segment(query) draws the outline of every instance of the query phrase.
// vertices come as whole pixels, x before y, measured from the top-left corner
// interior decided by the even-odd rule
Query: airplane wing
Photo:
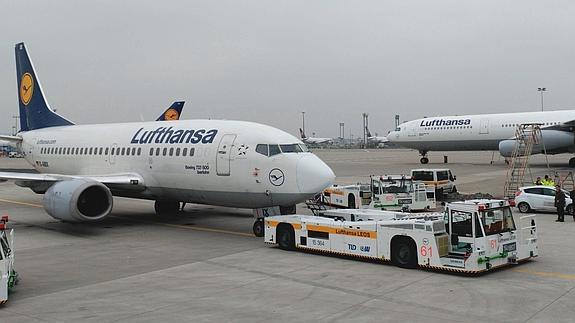
[[[28,173],[8,172],[0,172],[0,181],[6,181],[11,180],[15,181],[18,186],[33,188],[47,188],[55,182],[78,179],[85,179],[97,181],[107,186],[111,189],[126,190],[145,190],[144,180],[140,175],[133,173],[127,173],[103,175],[73,175],[51,174]]]
[[[22,138],[18,136],[0,135],[0,141],[4,141],[12,143],[18,143],[22,141]]]

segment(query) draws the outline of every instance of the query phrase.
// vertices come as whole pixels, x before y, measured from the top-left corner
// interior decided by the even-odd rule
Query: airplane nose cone
[[[315,155],[310,154],[303,157],[298,161],[297,168],[297,179],[298,187],[301,193],[315,194],[320,192],[325,188],[333,184],[335,179],[335,175],[331,168]]]

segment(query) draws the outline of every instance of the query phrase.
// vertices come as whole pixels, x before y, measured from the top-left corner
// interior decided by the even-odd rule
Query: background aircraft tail
[[[366,133],[367,137],[372,137],[372,136],[368,128],[366,126]]]
[[[305,139],[307,138],[303,130],[301,129],[303,128],[299,128],[301,139]]]
[[[39,80],[36,75],[33,65],[29,57],[24,43],[18,43],[15,47],[15,51],[17,75],[19,104],[20,122],[20,130],[25,131],[56,126],[60,126],[73,125],[73,123],[54,112],[49,106],[44,96]]]
[[[179,120],[185,102],[183,101],[176,101],[164,112],[162,113],[156,121],[164,121]]]

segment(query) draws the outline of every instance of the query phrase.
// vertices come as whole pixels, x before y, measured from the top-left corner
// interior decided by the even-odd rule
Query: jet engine
[[[56,219],[73,222],[87,222],[100,220],[104,218],[112,211],[113,201],[112,195],[108,187],[97,181],[85,179],[75,179],[73,180],[61,181],[56,183],[49,188],[44,195],[43,202],[45,210],[48,214]]]
[[[571,147],[575,144],[575,137],[574,133],[570,132],[555,130],[541,130],[541,137],[538,144],[534,144],[532,150],[532,154],[536,154],[543,153],[554,154],[568,152]],[[499,152],[504,157],[511,157],[515,148],[516,143],[516,139],[507,139],[509,140],[504,140],[499,143]],[[522,154],[526,147],[521,147]]]

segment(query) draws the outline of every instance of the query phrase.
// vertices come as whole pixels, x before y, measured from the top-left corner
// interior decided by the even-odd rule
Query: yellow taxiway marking
[[[0,199],[0,202],[2,202],[14,204],[29,206],[40,208],[43,208],[43,206],[39,204],[28,203],[24,202],[9,200],[4,199]]]
[[[564,279],[569,280],[575,280],[575,274],[568,274],[553,272],[545,272],[535,271],[527,269],[514,269],[513,271],[515,272],[528,274],[538,276],[556,278]]]
[[[185,225],[160,222],[149,221],[145,220],[135,219],[123,216],[119,216],[111,215],[118,218],[127,219],[133,221],[145,223],[150,224],[157,224],[169,227],[181,228],[190,230],[210,232],[221,233],[250,237],[256,237],[252,234],[243,232],[231,231],[227,230],[204,227],[192,226]],[[43,205],[12,200],[0,199],[0,202],[2,202],[14,204],[34,207],[39,208],[43,208]]]

